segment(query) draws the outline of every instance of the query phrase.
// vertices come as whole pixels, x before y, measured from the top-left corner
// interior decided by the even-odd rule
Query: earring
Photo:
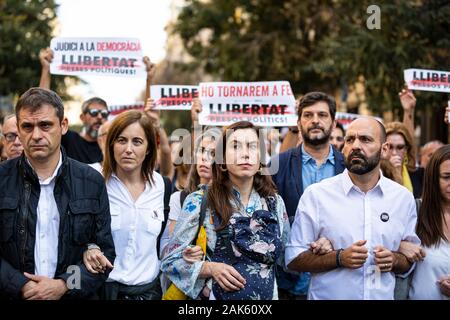
[[[219,166],[219,167],[222,172],[226,172],[227,170],[226,165],[222,164]]]

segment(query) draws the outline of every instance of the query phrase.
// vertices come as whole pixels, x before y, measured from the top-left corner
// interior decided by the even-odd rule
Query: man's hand
[[[401,241],[398,251],[404,255],[410,263],[418,262],[419,261],[423,261],[426,255],[425,251],[423,249],[420,245],[416,244],[406,241]]]
[[[39,53],[39,58],[41,65],[43,69],[49,70],[50,66],[51,61],[52,63],[53,57],[53,50],[48,47],[45,49],[41,49]]]
[[[146,68],[147,75],[147,79],[152,80],[154,77],[156,73],[156,65],[150,61],[149,57],[145,56],[144,55],[143,62],[145,64]]]
[[[341,265],[347,268],[355,269],[359,268],[363,266],[368,257],[368,249],[364,246],[368,240],[359,240],[341,252],[340,255]]]
[[[375,264],[379,267],[381,272],[391,272],[395,265],[396,261],[396,259],[394,253],[380,245],[374,248],[375,262]]]
[[[105,272],[107,268],[113,268],[113,266],[110,261],[106,258],[100,250],[96,249],[89,249],[91,250],[86,250],[83,254],[83,261],[88,271],[94,274],[103,273]]]
[[[439,286],[441,293],[445,295],[446,296],[450,297],[450,275],[446,275],[448,276],[441,277],[437,282]]]
[[[28,300],[59,300],[68,290],[66,284],[63,280],[59,279],[52,279],[42,276],[38,276],[26,273],[23,274],[32,281],[28,282],[22,289],[23,293],[23,297]],[[30,282],[34,282],[35,283],[34,287],[31,283],[27,288],[27,286]]]
[[[194,98],[193,100],[193,104],[191,110],[191,117],[192,125],[198,121],[198,115],[202,110],[202,104],[201,104],[199,99],[198,98]]]
[[[188,246],[183,252],[183,259],[187,262],[191,264],[197,261],[201,261],[203,258],[203,252],[201,247],[200,246],[196,246],[192,247]]]
[[[317,240],[318,241],[313,242],[310,244],[310,248],[314,254],[322,255],[330,252],[333,251],[333,247],[331,243],[327,238],[323,237],[322,237]]]
[[[24,296],[25,292],[28,292],[33,289],[37,286],[37,283],[31,280],[29,281],[23,286],[21,290],[22,294],[23,297],[25,298]]]
[[[399,93],[400,101],[404,112],[410,112],[414,111],[416,104],[416,99],[412,91],[410,90],[406,87],[400,92]]]

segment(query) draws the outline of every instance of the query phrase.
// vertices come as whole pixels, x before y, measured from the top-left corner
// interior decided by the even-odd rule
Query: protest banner
[[[404,79],[407,84],[409,89],[413,90],[417,90],[439,92],[443,92],[450,93],[450,72],[446,71],[441,71],[421,69],[405,69],[404,72]]]
[[[132,77],[145,77],[146,73],[140,43],[138,39],[132,38],[52,38],[50,46],[54,54],[53,62],[50,65],[50,72],[54,74],[78,76],[89,75]]]
[[[358,114],[350,113],[336,112],[335,116],[335,120],[341,124],[344,128],[346,130],[349,124],[354,120],[358,118],[364,117],[368,117],[367,116]],[[374,118],[382,123],[383,123],[383,121],[380,117],[369,116]]]
[[[125,111],[132,110],[138,110],[143,111],[144,109],[144,102],[135,102],[137,103],[125,104],[120,104],[107,106],[110,113],[110,117],[109,120],[111,120],[116,116],[121,113]]]
[[[155,109],[158,110],[190,110],[192,106],[192,101],[194,98],[198,98],[198,86],[176,85],[150,85],[151,97],[154,101],[156,106]]]
[[[202,104],[202,111],[199,115],[199,123],[202,125],[226,126],[239,121],[251,121],[255,126],[268,127],[275,127],[294,126],[297,122],[297,115],[295,109],[295,99],[288,81],[274,81],[270,82],[220,82],[200,83],[199,88],[199,97]]]

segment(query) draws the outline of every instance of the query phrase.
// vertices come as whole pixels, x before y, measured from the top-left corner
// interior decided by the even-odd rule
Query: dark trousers
[[[162,296],[162,292],[159,274],[151,283],[143,285],[133,286],[125,285],[118,282],[106,282],[103,286],[100,291],[100,299],[105,300],[161,300]]]

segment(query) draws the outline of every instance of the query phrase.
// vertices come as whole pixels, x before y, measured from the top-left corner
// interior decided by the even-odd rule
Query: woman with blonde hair
[[[422,193],[422,188],[424,172],[423,168],[417,168],[415,155],[416,151],[414,142],[412,137],[406,126],[400,122],[391,122],[386,125],[387,141],[386,140],[388,146],[387,151],[383,156],[384,159],[388,160],[396,172],[394,176],[399,177],[400,183],[413,193],[415,198],[420,198]]]

